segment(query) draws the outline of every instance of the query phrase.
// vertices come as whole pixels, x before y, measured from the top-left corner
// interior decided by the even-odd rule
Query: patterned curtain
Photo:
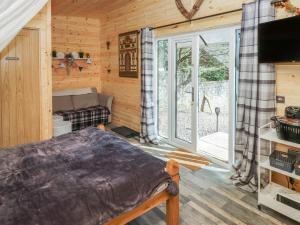
[[[240,71],[237,113],[236,136],[235,150],[236,162],[234,168],[237,172],[232,177],[236,185],[248,191],[254,192],[257,190],[258,178],[257,174],[258,128],[263,125],[269,122],[271,117],[275,114],[275,101],[276,97],[275,86],[276,82],[275,69],[273,64],[258,64],[258,24],[269,21],[274,19],[275,9],[271,4],[271,0],[258,0],[255,2],[243,5],[243,14],[241,34],[240,53]],[[261,142],[262,155],[267,155],[268,146],[266,142]],[[262,176],[262,180],[267,177],[265,172]]]
[[[141,122],[140,143],[150,143],[157,144],[158,140],[155,125],[154,103],[153,78],[153,31],[149,28],[143,28],[141,31]]]

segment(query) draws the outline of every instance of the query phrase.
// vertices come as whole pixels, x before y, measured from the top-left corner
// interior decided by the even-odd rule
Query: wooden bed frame
[[[105,225],[124,225],[142,215],[161,204],[161,203],[166,202],[166,225],[179,225],[179,192],[176,196],[172,196],[165,191],[153,196],[153,197],[132,210],[117,217],[106,223]],[[169,160],[167,163],[166,170],[172,178],[173,181],[179,186],[179,164],[173,160]]]
[[[133,220],[139,217],[164,202],[166,202],[166,225],[179,225],[179,193],[175,196],[170,195],[166,190],[154,196],[129,212],[122,214],[106,223],[105,225],[124,225]],[[178,187],[179,189],[179,163],[174,160],[169,160],[166,166],[166,170]],[[104,124],[99,124],[98,129],[106,130]]]

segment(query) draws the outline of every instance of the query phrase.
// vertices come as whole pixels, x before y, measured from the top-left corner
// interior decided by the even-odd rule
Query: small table
[[[63,121],[63,117],[62,116],[54,115],[53,118],[53,136],[55,137],[68,133],[72,132],[72,125],[70,121]]]

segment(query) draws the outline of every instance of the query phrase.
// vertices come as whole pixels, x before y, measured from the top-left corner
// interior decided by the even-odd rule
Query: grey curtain
[[[150,143],[157,144],[158,140],[155,125],[154,102],[153,79],[153,31],[149,28],[143,28],[141,31],[141,122],[140,143]]]
[[[237,115],[235,153],[236,162],[234,167],[236,172],[232,177],[235,184],[248,191],[255,192],[257,189],[258,178],[257,174],[258,130],[259,127],[269,122],[271,117],[275,114],[275,86],[276,80],[274,64],[258,64],[258,24],[269,21],[274,19],[275,11],[270,0],[261,0],[255,2],[243,5],[243,13],[241,33],[240,54],[240,68],[239,87],[237,107]],[[263,155],[267,155],[267,143],[262,142],[261,145]],[[266,174],[262,174],[262,177],[267,177]]]

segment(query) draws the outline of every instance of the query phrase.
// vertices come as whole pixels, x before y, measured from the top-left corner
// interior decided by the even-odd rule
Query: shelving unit
[[[271,166],[270,162],[268,157],[261,157],[261,140],[269,141],[269,154],[271,154],[273,150],[273,143],[278,143],[286,145],[291,147],[300,148],[300,144],[295,143],[279,139],[276,134],[276,130],[272,128],[272,122],[263,126],[259,129],[258,156],[259,165],[258,168],[258,208],[262,205],[266,206],[280,213],[285,215],[298,222],[300,222],[300,211],[294,208],[280,202],[275,199],[279,193],[284,196],[288,196],[295,201],[300,202],[300,193],[287,188],[272,182],[271,179],[272,172],[276,172],[295,179],[300,180],[300,176],[296,175],[294,171],[291,173]],[[261,178],[260,176],[261,172],[261,168],[269,170],[269,183],[265,188],[261,187]]]
[[[74,64],[78,66],[78,67],[81,72],[84,67],[85,69],[85,67],[81,65],[77,65],[76,61],[83,61],[85,65],[93,64],[92,63],[92,59],[87,57],[83,58],[65,58],[52,57],[52,60],[60,62],[61,67],[54,68],[57,69],[62,69],[66,68],[68,76],[70,74],[70,70],[71,68]]]

